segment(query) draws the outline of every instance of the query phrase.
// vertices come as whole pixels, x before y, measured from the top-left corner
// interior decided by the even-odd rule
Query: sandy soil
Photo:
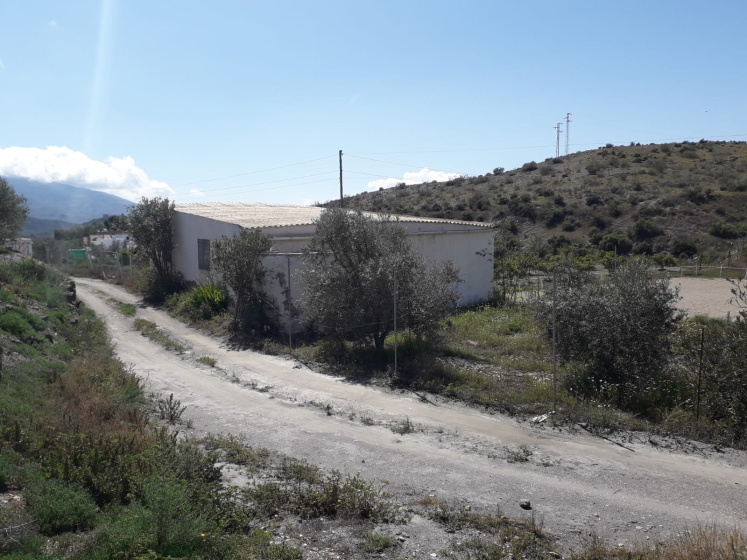
[[[716,318],[726,318],[728,313],[733,318],[738,312],[738,308],[729,301],[733,298],[731,291],[733,287],[726,279],[710,279],[687,277],[683,278],[671,278],[671,285],[679,288],[682,299],[679,303],[679,307],[686,311],[690,315],[705,315]]]
[[[108,297],[136,304],[139,300],[119,287],[88,279],[76,279],[79,297],[106,322],[118,356],[148,382],[150,390],[173,395],[189,407],[184,415],[193,421],[196,432],[225,432],[244,436],[252,444],[307,460],[322,467],[390,481],[390,490],[405,500],[432,494],[480,509],[500,507],[507,516],[527,515],[517,506],[520,499],[529,498],[547,529],[573,543],[595,531],[615,544],[657,539],[700,523],[716,523],[747,528],[747,454],[728,450],[720,454],[701,443],[674,451],[651,446],[643,437],[618,445],[583,433],[571,434],[519,423],[509,417],[487,414],[447,401],[422,402],[415,395],[352,384],[313,371],[295,361],[246,351],[236,351],[152,308],[140,306],[136,315],[155,322],[190,349],[182,354],[170,353],[141,336],[133,327],[133,319],[122,316],[106,302]],[[422,558],[443,546],[414,538],[402,552]],[[418,431],[397,436],[389,427],[408,418]],[[508,462],[519,445],[526,445],[532,453],[527,463]],[[216,359],[218,368],[207,367],[195,359],[205,355]],[[418,527],[407,526],[412,534]]]

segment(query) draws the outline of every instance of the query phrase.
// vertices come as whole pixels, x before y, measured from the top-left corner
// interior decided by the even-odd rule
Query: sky
[[[708,139],[747,141],[747,2],[740,0],[512,1],[306,1],[78,0],[0,0],[0,175],[61,182],[107,192],[135,201],[155,195],[182,202],[235,201],[308,204],[339,198],[339,150],[343,150],[343,185],[345,194],[464,175],[478,175],[556,156],[556,125],[561,122],[560,153],[564,155],[567,132],[570,153],[606,145]]]

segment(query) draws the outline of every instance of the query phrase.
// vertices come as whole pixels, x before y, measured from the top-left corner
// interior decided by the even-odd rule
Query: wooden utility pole
[[[340,193],[340,207],[343,208],[343,176],[342,159],[343,151],[339,149],[339,171]]]

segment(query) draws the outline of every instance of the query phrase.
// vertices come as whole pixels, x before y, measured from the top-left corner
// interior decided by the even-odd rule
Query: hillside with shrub
[[[347,207],[369,211],[493,223],[514,237],[522,249],[531,249],[543,255],[562,251],[564,247],[576,247],[582,251],[598,249],[626,254],[668,254],[675,258],[699,257],[702,264],[735,264],[744,262],[747,237],[747,142],[714,142],[702,140],[698,142],[619,146],[609,144],[601,148],[537,162],[531,161],[509,172],[500,167],[483,175],[457,178],[444,183],[434,182],[416,185],[401,184],[393,188],[360,194],[344,199]]]

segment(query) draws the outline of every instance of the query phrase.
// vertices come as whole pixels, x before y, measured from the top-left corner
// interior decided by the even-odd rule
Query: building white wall
[[[493,232],[490,228],[447,223],[401,222],[414,248],[426,257],[435,260],[451,260],[459,268],[462,281],[459,285],[460,305],[472,305],[489,299],[492,295],[493,273]],[[276,311],[275,318],[278,324],[286,328],[288,315],[287,295],[289,262],[291,269],[291,301],[298,294],[294,290],[294,275],[303,265],[299,254],[309,242],[315,230],[315,225],[268,227],[262,231],[274,237],[272,252],[276,254],[266,256],[262,261],[267,271],[264,289]],[[172,260],[174,268],[181,272],[188,282],[207,283],[211,277],[210,272],[198,268],[198,239],[217,239],[224,235],[230,237],[239,233],[241,227],[220,221],[180,212],[176,210],[174,224],[175,247]],[[302,324],[294,320],[294,331],[301,330]],[[298,310],[294,310],[293,317],[297,317]]]

